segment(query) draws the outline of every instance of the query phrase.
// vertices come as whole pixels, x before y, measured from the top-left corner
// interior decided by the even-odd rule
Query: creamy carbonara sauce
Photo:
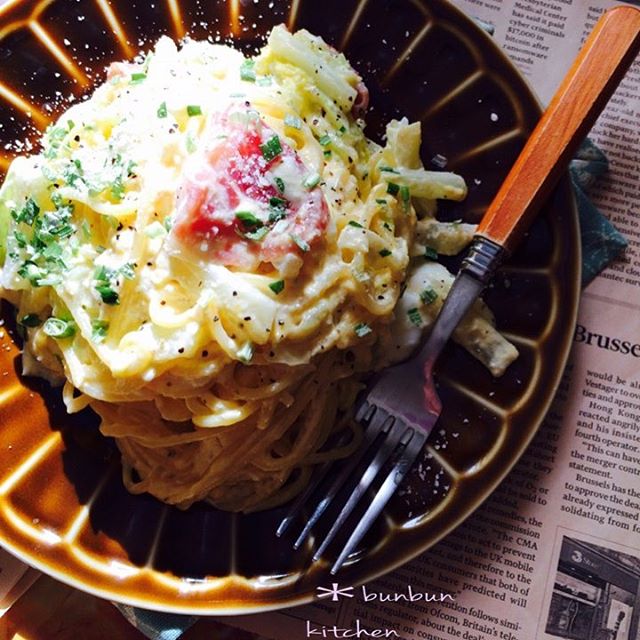
[[[421,126],[403,120],[389,122],[384,148],[366,138],[363,130],[368,91],[343,56],[304,30],[293,34],[277,26],[259,56],[249,60],[231,47],[188,41],[180,47],[164,37],[142,61],[111,64],[105,81],[90,98],[71,107],[44,135],[42,154],[15,159],[0,193],[0,294],[17,307],[17,319],[25,334],[24,371],[64,384],[64,398],[70,412],[90,405],[100,416],[102,433],[115,437],[123,455],[125,483],[132,492],[147,492],[182,508],[204,498],[225,509],[250,510],[282,502],[301,488],[317,462],[347,455],[358,445],[358,428],[348,417],[363,374],[411,352],[435,317],[453,277],[436,259],[463,250],[474,231],[471,225],[437,222],[435,200],[465,198],[466,183],[454,173],[425,171],[419,156]],[[495,330],[489,310],[479,302],[455,337],[499,376],[517,354]],[[340,448],[326,446],[333,433],[352,429],[353,437]]]

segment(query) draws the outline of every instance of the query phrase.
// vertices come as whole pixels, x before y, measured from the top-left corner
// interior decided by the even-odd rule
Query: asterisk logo
[[[338,583],[332,583],[331,588],[317,587],[318,594],[318,598],[325,598],[331,596],[331,600],[335,602],[338,601],[340,596],[351,598],[355,596],[351,593],[354,589],[354,587],[347,587],[340,589]]]

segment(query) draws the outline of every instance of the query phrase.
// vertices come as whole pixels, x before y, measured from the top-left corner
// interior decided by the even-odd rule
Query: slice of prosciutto
[[[180,244],[210,261],[248,271],[255,271],[261,263],[271,263],[286,277],[295,276],[301,267],[304,255],[321,241],[329,220],[329,210],[316,176],[304,164],[296,152],[269,127],[247,103],[210,116],[201,150],[187,162],[176,196],[176,211],[172,233]]]

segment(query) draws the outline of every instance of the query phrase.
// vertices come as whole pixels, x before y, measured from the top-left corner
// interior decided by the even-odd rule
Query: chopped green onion
[[[383,206],[387,206],[388,204],[387,200],[385,199],[376,199],[376,203],[379,204]]]
[[[265,226],[262,226],[250,231],[243,234],[245,238],[257,242],[262,240],[269,232],[269,228]]]
[[[332,154],[331,150],[325,150],[323,153],[323,154],[325,158],[329,158],[333,155]]]
[[[344,134],[347,130],[345,126],[344,125],[340,127],[339,132],[342,134]]]
[[[137,72],[139,73],[133,73],[131,76],[131,83],[134,84],[138,84],[144,81],[147,77],[146,73],[142,72]]]
[[[12,210],[12,216],[17,223],[24,223],[32,227],[40,211],[40,209],[36,202],[30,197],[26,200],[25,204],[18,214]]]
[[[119,268],[118,272],[124,277],[129,280],[133,280],[135,277],[135,267],[133,263],[127,262]]]
[[[43,331],[48,336],[57,339],[62,339],[74,336],[76,332],[76,324],[71,320],[66,320],[54,317],[49,317],[43,325]]]
[[[287,201],[281,198],[275,197],[271,197],[269,201],[269,206],[273,209],[283,210],[286,209],[287,203]]]
[[[46,286],[53,286],[61,284],[63,280],[61,274],[50,274],[44,277],[37,281],[37,286],[41,287]]]
[[[100,266],[97,270],[94,277],[96,282],[95,289],[100,295],[103,302],[110,305],[116,305],[120,304],[118,292],[112,287],[112,279],[116,276],[116,272],[104,266]]]
[[[246,226],[263,226],[263,222],[252,213],[247,211],[236,211],[235,217]]]
[[[389,166],[380,166],[379,169],[382,172],[386,172],[395,174],[399,174],[401,173],[397,170]]]
[[[156,220],[149,225],[144,229],[144,235],[151,239],[155,239],[166,235],[167,231],[163,224]]]
[[[364,323],[359,323],[354,327],[354,331],[357,337],[364,337],[372,332],[371,328],[368,324]]]
[[[157,117],[160,118],[166,118],[168,115],[168,111],[167,107],[166,102],[162,102],[157,111]]]
[[[287,201],[281,198],[275,197],[271,197],[269,203],[270,207],[269,220],[270,223],[275,223],[282,219],[286,217],[287,213],[286,211],[287,207]]]
[[[111,284],[98,284],[95,288],[100,295],[102,300],[105,304],[112,305],[119,305],[119,294],[112,288]]]
[[[167,216],[164,221],[164,226],[168,233],[169,232],[170,232],[173,226],[173,221],[171,217]]]
[[[387,185],[387,193],[388,193],[393,196],[397,196],[400,190],[400,186],[390,181]]]
[[[317,173],[313,173],[315,174],[311,174],[304,180],[303,185],[306,189],[310,190],[317,187],[321,180],[321,176]]]
[[[427,288],[420,293],[420,297],[421,301],[425,304],[431,304],[438,299],[438,295],[436,291],[431,288]]]
[[[269,214],[269,223],[276,223],[286,217],[286,210],[281,208],[272,208]]]
[[[434,260],[434,261],[438,259],[438,252],[433,248],[429,246],[428,245],[425,249],[424,257],[430,260]]]
[[[115,178],[111,186],[110,192],[113,198],[117,201],[119,201],[123,199],[125,191],[125,187],[123,179],[121,175]]]
[[[81,165],[79,160],[77,160],[72,165],[68,165],[63,171],[63,177],[64,181],[69,185],[67,186],[75,187],[76,183],[83,178],[83,173]]]
[[[255,81],[258,86],[271,86],[273,82],[272,78],[269,76],[266,76],[259,78]]]
[[[390,250],[385,248],[379,251],[379,255],[382,257],[387,257],[391,255],[392,253]]]
[[[330,135],[329,134],[325,134],[318,139],[319,144],[323,146],[327,146],[331,144],[332,140]]]
[[[302,119],[298,116],[287,114],[284,118],[284,122],[285,126],[290,127],[297,130],[302,130]]]
[[[279,137],[275,135],[264,143],[260,145],[260,149],[265,160],[270,161],[279,156],[282,152],[282,146]]]
[[[309,244],[300,238],[295,234],[290,234],[291,239],[293,240],[300,250],[304,252],[309,252],[310,248]]]
[[[47,128],[46,135],[46,141],[45,158],[50,159],[56,158],[59,150],[68,133],[67,129],[60,127],[55,127],[51,126]]]
[[[63,200],[61,196],[57,190],[51,192],[50,197],[51,202],[53,203],[56,208],[62,207],[63,205]]]
[[[248,341],[237,353],[238,359],[242,362],[246,364],[252,360],[254,353],[254,348],[252,343]]]
[[[281,194],[284,194],[286,189],[284,181],[279,177],[275,177],[274,181],[278,190]]]
[[[389,224],[390,223],[386,221],[384,222],[383,223],[383,227],[388,230],[388,231],[393,232],[393,227]]]
[[[403,205],[403,208],[406,214],[410,211],[411,197],[410,190],[408,186],[400,186],[400,194]]]
[[[277,295],[279,294],[284,290],[285,286],[285,282],[284,280],[280,280],[271,283],[268,285],[271,290]]]
[[[407,311],[408,317],[411,323],[418,327],[422,327],[422,316],[417,308],[412,308]]]
[[[187,115],[190,117],[202,115],[202,111],[200,106],[198,105],[188,105],[187,108]]]
[[[242,81],[256,82],[255,60],[251,59],[245,59],[242,63],[240,67],[240,75]]]
[[[25,261],[20,267],[17,272],[20,277],[30,281],[31,284],[36,287],[42,286],[40,284],[40,280],[48,275],[47,271],[32,261]]]
[[[28,242],[27,238],[25,234],[21,232],[16,230],[14,233],[14,237],[19,248],[24,248],[27,246]]]
[[[363,225],[362,225],[356,221],[351,220],[351,221],[348,222],[348,225],[353,227],[360,228],[364,228]]]
[[[185,146],[186,144],[186,149],[189,154],[194,153],[197,149],[197,145],[191,133],[189,132],[186,137]]]
[[[95,319],[92,322],[92,340],[97,343],[103,342],[106,337],[109,327],[109,322],[103,320]]]
[[[61,257],[62,253],[62,247],[58,244],[51,244],[44,248],[42,254],[48,261],[55,262]]]
[[[69,224],[72,216],[73,209],[73,205],[59,207],[54,211],[49,211],[35,221],[32,242],[33,246],[41,249],[53,242],[57,240],[69,237],[75,232],[74,228]]]
[[[56,181],[58,176],[57,172],[48,166],[43,164],[41,168],[43,175],[48,181],[52,183]],[[45,157],[48,158],[51,157],[45,151]]]
[[[24,316],[19,322],[22,326],[33,328],[38,326],[41,324],[41,320],[37,314],[28,314]]]

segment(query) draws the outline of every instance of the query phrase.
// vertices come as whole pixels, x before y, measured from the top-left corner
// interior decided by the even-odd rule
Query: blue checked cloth
[[[585,287],[601,270],[618,256],[627,247],[627,242],[621,234],[598,209],[588,197],[586,193],[591,185],[608,169],[608,162],[605,154],[588,139],[581,146],[570,166],[570,172],[574,187],[579,216],[582,250],[582,283]]]
[[[124,605],[116,604],[118,608],[128,621],[149,638],[153,640],[176,640],[190,627],[198,620],[198,616],[193,616],[163,613],[136,608],[128,605]]]

